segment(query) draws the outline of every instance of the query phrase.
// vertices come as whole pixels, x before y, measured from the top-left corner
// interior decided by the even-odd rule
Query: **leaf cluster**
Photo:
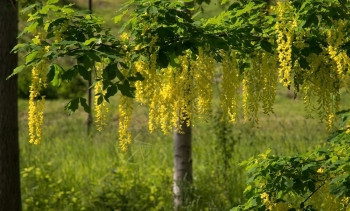
[[[103,84],[103,89],[106,90],[106,94],[100,96],[101,100],[107,100],[112,96],[116,94],[119,90],[126,96],[133,97],[133,90],[129,81],[141,80],[139,73],[135,76],[122,74],[122,69],[128,69],[128,66],[124,60],[126,50],[123,43],[110,33],[110,29],[103,26],[104,20],[86,12],[78,12],[73,9],[72,5],[60,6],[56,5],[57,0],[50,0],[46,4],[36,3],[22,10],[23,14],[29,12],[27,22],[27,26],[19,36],[27,33],[33,37],[32,42],[19,44],[12,50],[16,52],[19,50],[29,52],[25,57],[25,63],[15,69],[12,75],[20,73],[25,67],[34,67],[44,60],[50,64],[47,70],[47,80],[54,86],[59,87],[64,80],[68,82],[78,75],[86,80],[90,80],[94,77],[98,81],[102,80]],[[90,111],[84,98],[76,98],[69,103],[65,108],[70,112],[75,111],[78,107],[76,102],[80,102],[86,112]],[[94,74],[94,69],[97,62],[104,62],[108,64],[104,66],[102,77],[98,79]],[[63,58],[65,59],[69,58],[74,61],[68,68],[64,68],[57,63]]]
[[[121,30],[130,34],[130,41],[129,45],[135,49],[133,58],[137,60],[140,56],[149,53],[150,44],[153,37],[157,37],[158,57],[157,62],[159,67],[165,67],[169,65],[176,66],[176,58],[182,55],[189,50],[196,56],[198,53],[198,48],[205,47],[215,56],[216,60],[221,61],[221,56],[220,51],[232,48],[245,55],[251,54],[257,50],[262,49],[271,53],[274,47],[269,32],[273,24],[273,18],[266,15],[267,7],[266,2],[261,0],[251,1],[247,4],[243,1],[238,1],[233,4],[225,11],[218,16],[208,19],[195,20],[196,12],[193,6],[189,6],[181,1],[174,1],[158,0],[150,1],[141,0],[137,1],[129,1],[119,12],[116,21],[120,21],[125,14],[128,20],[124,25]]]
[[[344,127],[330,136],[326,145],[308,153],[292,156],[279,156],[271,155],[270,150],[263,154],[242,163],[246,167],[249,178],[247,182],[247,186],[244,193],[247,200],[245,204],[238,206],[231,210],[269,210],[274,206],[278,206],[278,204],[287,204],[290,210],[316,210],[309,202],[313,195],[316,195],[323,187],[327,186],[329,194],[340,200],[350,197],[350,146],[350,134],[345,131],[349,128]],[[342,116],[343,121],[342,126],[349,120],[350,114],[349,110],[338,113]],[[349,203],[348,201],[343,204],[344,208],[348,207]]]

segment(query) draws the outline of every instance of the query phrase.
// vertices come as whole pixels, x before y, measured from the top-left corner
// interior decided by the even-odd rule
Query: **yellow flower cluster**
[[[269,57],[266,53],[259,53],[251,59],[251,68],[245,70],[243,78],[243,109],[244,117],[245,121],[249,120],[254,123],[258,123],[258,118],[259,102],[262,102],[264,113],[268,113],[273,112],[273,106],[276,94],[277,78],[276,68],[276,64],[274,59]]]
[[[317,173],[322,174],[326,171],[325,170],[323,167],[320,167],[317,171]]]
[[[196,91],[197,89],[197,110],[198,114],[203,114],[207,115],[210,113],[211,109],[211,104],[213,92],[212,90],[214,73],[214,68],[215,70],[214,63],[214,58],[205,54],[204,50],[201,46],[198,50],[199,52],[196,60],[193,65],[194,76]]]
[[[129,39],[129,37],[128,33],[125,32],[120,35],[120,39],[125,42]]]
[[[181,131],[180,125],[184,122],[189,126],[193,120],[195,114],[209,114],[211,109],[212,87],[214,71],[214,59],[210,56],[201,48],[195,60],[190,60],[191,52],[187,52],[186,55],[178,57],[179,67],[173,67],[169,66],[160,70],[156,70],[156,57],[157,59],[156,49],[150,52],[149,63],[141,60],[135,63],[135,70],[143,75],[144,80],[135,82],[136,91],[135,96],[136,101],[149,106],[149,129],[152,133],[156,128],[160,128],[163,133],[168,133],[174,126],[177,130]]]
[[[193,83],[193,72],[190,68],[191,62],[187,55],[179,58],[180,62],[180,68],[169,67],[161,70],[156,78],[158,82],[154,90],[154,98],[150,100],[149,104],[150,110],[149,115],[150,123],[153,128],[149,127],[151,131],[156,128],[161,128],[163,133],[167,133],[173,127],[181,131],[180,124],[185,121],[188,126],[192,118],[192,114],[193,108],[195,87]]]
[[[261,54],[261,60],[260,65],[262,77],[262,106],[265,114],[272,113],[273,111],[273,105],[275,101],[276,94],[277,88],[277,81],[278,77],[276,69],[276,61],[275,56],[270,56],[265,52]]]
[[[276,30],[278,35],[277,39],[277,43],[278,47],[277,48],[279,63],[279,73],[280,81],[284,86],[289,87],[291,84],[291,73],[293,64],[292,63],[292,53],[293,31],[297,27],[297,22],[295,18],[293,18],[294,20],[290,22],[290,17],[288,17],[292,8],[289,1],[287,2],[277,2],[277,8],[276,6],[278,16],[276,24]]]
[[[32,81],[30,87],[29,103],[28,122],[30,140],[29,142],[34,144],[38,144],[41,142],[42,134],[42,127],[44,119],[43,113],[45,106],[45,96],[42,96],[41,99],[36,99],[40,97],[40,91],[47,86],[46,81],[46,75],[47,65],[45,61],[41,61],[38,65],[33,67],[32,72]]]
[[[98,64],[97,62],[95,66],[96,70],[96,77],[97,81],[94,88],[94,95],[95,93],[94,100],[94,108],[95,118],[96,128],[98,131],[102,131],[103,127],[106,126],[107,118],[107,117],[109,110],[106,100],[102,100],[99,104],[99,98],[106,94],[106,90],[103,90],[103,84],[102,80],[99,80],[102,76],[103,67],[104,63],[103,62],[99,62]]]
[[[264,192],[265,193],[260,194],[260,198],[264,201],[263,202],[266,206],[268,210],[273,210],[273,208],[274,208],[276,204],[271,201],[270,198],[270,197],[268,193]]]
[[[128,129],[130,124],[132,112],[133,112],[133,99],[128,97],[122,96],[121,95],[120,100],[118,107],[119,117],[119,126],[118,130],[119,134],[119,144],[122,150],[122,151],[126,151],[128,147],[128,146],[131,142],[131,134],[129,130]]]
[[[327,48],[330,58],[335,62],[339,78],[343,80],[341,81],[346,81],[349,75],[345,73],[350,69],[350,59],[345,51],[342,51],[338,53],[338,51],[341,45],[349,40],[345,35],[345,29],[346,31],[345,22],[343,21],[336,21],[335,24],[335,28],[331,29],[328,29],[327,34],[327,36],[328,48]]]
[[[350,201],[350,197],[342,197],[341,202],[342,210],[348,210],[349,203]]]
[[[141,59],[134,64],[134,69],[143,75],[144,79],[143,81],[138,81],[135,83],[136,91],[135,95],[136,101],[149,106],[149,124],[148,124],[150,132],[154,131],[155,125],[154,125],[157,121],[156,119],[158,110],[156,101],[159,96],[159,86],[161,81],[160,76],[157,72],[156,67],[157,63],[157,52],[158,50],[155,44],[158,38],[159,37],[152,37],[152,40],[150,44],[148,59],[148,62],[144,61]]]
[[[261,83],[262,82],[261,75],[261,70],[258,65],[259,65],[257,60],[253,59],[251,64],[252,68],[251,69],[247,69],[244,73],[243,84],[243,110],[245,122],[249,120],[253,122],[254,123],[258,123],[258,119],[257,117],[259,106],[260,97]]]
[[[229,50],[229,51],[224,53],[222,64],[222,84],[221,103],[221,107],[224,114],[228,114],[230,122],[236,122],[238,108],[239,90],[240,86],[239,75],[239,71],[237,65],[236,51]],[[243,99],[246,101],[247,96]]]
[[[177,83],[174,91],[178,94],[176,101],[176,107],[179,111],[179,123],[176,128],[181,132],[182,128],[181,127],[182,123],[185,122],[187,126],[190,126],[194,116],[193,114],[194,110],[194,104],[196,97],[196,89],[193,76],[195,71],[193,63],[190,58],[190,51],[186,55],[179,58],[180,60],[181,67],[176,77],[176,81]]]
[[[325,49],[321,54],[317,55],[315,54],[311,54],[308,59],[310,66],[310,70],[305,72],[304,76],[305,80],[303,85],[302,90],[304,94],[304,102],[309,113],[315,107],[318,112],[320,119],[327,121],[327,126],[328,130],[331,130],[333,126],[335,118],[335,114],[339,109],[340,94],[339,91],[339,80],[336,66],[334,64],[331,59],[327,56],[328,52]],[[316,100],[314,101],[314,97]]]

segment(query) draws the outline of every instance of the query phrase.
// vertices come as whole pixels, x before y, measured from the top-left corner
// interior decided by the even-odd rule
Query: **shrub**
[[[165,206],[172,204],[170,200],[172,199],[171,190],[171,177],[167,176],[172,174],[168,171],[163,171],[157,168],[150,174],[144,171],[127,166],[133,164],[120,164],[104,178],[98,186],[96,186],[97,190],[96,190],[92,199],[92,205],[87,209],[98,210],[169,210],[173,208]]]
[[[36,167],[32,166],[24,168],[21,172],[22,185],[22,194],[23,210],[56,210],[57,208],[61,209],[80,210],[82,207],[80,203],[81,196],[80,192],[76,191],[74,187],[69,187],[65,185],[62,179],[55,178],[52,176],[55,168],[53,166],[51,162],[50,162],[41,167]]]
[[[244,192],[247,199],[246,203],[232,209],[236,211],[241,210],[314,210],[318,209],[333,210],[347,210],[350,203],[350,123],[350,109],[339,113],[342,117],[341,129],[338,130],[331,135],[324,147],[321,147],[316,150],[305,154],[290,156],[275,156],[270,154],[270,150],[256,158],[253,158],[243,163],[246,167],[249,175],[248,184]]]

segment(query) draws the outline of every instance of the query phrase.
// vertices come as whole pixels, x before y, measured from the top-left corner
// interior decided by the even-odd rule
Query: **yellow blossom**
[[[98,81],[97,81],[94,88],[94,92],[95,96],[94,99],[94,104],[95,118],[96,128],[98,131],[102,131],[103,127],[106,126],[107,118],[107,117],[109,110],[107,103],[102,97],[106,94],[106,90],[103,90],[103,84],[102,80],[100,80]],[[97,79],[101,79],[102,75],[103,67],[104,63],[100,63],[96,63],[96,77]]]
[[[124,32],[120,35],[120,39],[123,41],[127,41],[129,39],[129,35],[125,32]]]
[[[277,49],[280,67],[279,68],[279,73],[280,81],[284,86],[289,87],[291,84],[292,57],[292,49],[293,35],[293,31],[297,24],[295,17],[288,17],[289,11],[290,13],[291,7],[290,2],[277,2],[277,7],[276,7],[278,15],[278,21],[276,22],[277,40],[277,45],[278,45]],[[294,18],[291,22],[290,18]]]
[[[43,115],[45,106],[45,96],[42,96],[41,99],[36,99],[40,97],[40,92],[46,85],[46,73],[47,65],[45,61],[43,61],[32,69],[32,81],[30,87],[29,104],[28,119],[29,135],[30,139],[29,142],[35,144],[40,144],[42,137],[42,127],[44,119]]]
[[[130,124],[132,112],[133,110],[133,99],[128,97],[122,96],[121,95],[118,108],[119,114],[119,126],[118,130],[119,134],[119,144],[123,152],[127,150],[128,146],[131,142],[131,134],[129,130],[128,129]]]
[[[320,167],[317,171],[317,173],[322,174],[325,172],[324,168]]]
[[[238,72],[236,53],[235,51],[230,50],[227,52],[225,52],[224,57],[222,63],[222,72],[223,70],[222,83],[221,105],[223,112],[229,116],[229,121],[234,122],[236,121],[237,114],[238,108],[238,90],[240,86],[239,77],[239,70]],[[247,99],[247,96],[244,96],[243,99],[246,103]],[[244,85],[246,85],[246,81],[244,81]]]

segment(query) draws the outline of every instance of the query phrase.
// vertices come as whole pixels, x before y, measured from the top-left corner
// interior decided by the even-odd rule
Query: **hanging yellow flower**
[[[289,14],[292,8],[289,1],[287,2],[277,2],[277,20],[276,24],[277,40],[277,45],[278,45],[277,49],[279,61],[279,73],[280,81],[284,86],[289,87],[291,84],[292,59],[292,53],[293,31],[297,27],[297,22],[295,17],[289,17]]]
[[[239,95],[238,90],[240,86],[239,77],[239,70],[238,72],[236,53],[235,51],[230,50],[224,53],[222,64],[222,84],[221,103],[221,107],[224,114],[228,114],[230,122],[236,122],[238,107],[238,101]],[[243,101],[247,101],[247,96],[245,96]]]
[[[101,79],[103,70],[104,63],[100,63],[96,63],[95,67],[96,69],[96,79],[98,80],[95,85],[94,90],[94,95],[95,93],[94,100],[94,106],[95,118],[96,128],[98,131],[102,131],[103,127],[106,126],[107,118],[107,117],[109,110],[107,103],[105,100],[103,100],[102,96],[106,94],[106,90],[103,90],[103,83]],[[102,99],[101,103],[98,99]]]
[[[211,103],[213,92],[212,88],[213,84],[214,70],[215,69],[214,62],[214,58],[207,55],[201,46],[198,50],[199,52],[197,56],[197,59],[193,62],[192,69],[194,76],[194,85],[197,91],[196,96],[197,100],[197,111],[199,115],[208,115],[211,110]]]
[[[46,81],[46,73],[47,65],[45,61],[41,61],[38,65],[33,67],[32,72],[32,80],[29,93],[30,93],[29,98],[28,124],[29,129],[30,143],[37,144],[41,143],[42,135],[42,127],[44,119],[43,114],[45,106],[45,96],[42,96],[41,99],[37,99],[40,97],[40,91],[47,86]]]
[[[133,99],[128,97],[122,96],[121,95],[118,108],[119,114],[119,130],[118,128],[119,134],[119,144],[123,152],[127,150],[128,146],[131,142],[131,134],[129,130],[128,129],[130,125],[131,117],[133,109]]]

